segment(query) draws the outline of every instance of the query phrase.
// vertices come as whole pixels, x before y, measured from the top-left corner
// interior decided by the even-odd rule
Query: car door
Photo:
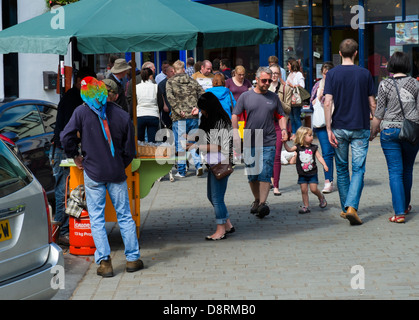
[[[0,133],[7,132],[13,132],[19,136],[16,142],[22,155],[24,164],[29,168],[49,195],[54,194],[54,185],[55,183],[51,166],[49,160],[49,154],[51,151],[51,142],[56,115],[56,108],[52,105],[44,104],[40,102],[29,102],[16,105],[12,105],[4,110],[0,115]]]
[[[9,285],[13,281],[18,282],[23,275],[36,274],[49,258],[51,235],[49,220],[49,214],[41,185],[34,179],[32,175],[19,161],[13,153],[4,143],[0,141],[0,287]],[[0,299],[7,299],[7,296],[0,296]],[[16,292],[9,292],[11,297]],[[28,288],[28,293],[32,289]]]

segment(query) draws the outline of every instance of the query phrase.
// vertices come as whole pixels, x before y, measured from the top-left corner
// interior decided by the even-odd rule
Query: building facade
[[[419,11],[419,0],[261,0],[257,1],[241,0],[191,0],[254,17],[277,25],[279,29],[279,37],[277,42],[267,45],[212,49],[198,48],[192,51],[158,52],[137,53],[137,65],[141,66],[142,62],[150,60],[154,61],[159,71],[162,60],[174,61],[178,59],[186,60],[187,56],[194,56],[196,60],[226,58],[230,60],[232,67],[241,64],[246,68],[248,78],[253,81],[255,72],[260,65],[267,65],[268,56],[274,55],[278,57],[280,65],[285,68],[289,58],[300,59],[302,66],[307,88],[311,88],[316,79],[320,78],[320,68],[323,62],[331,61],[335,64],[340,64],[339,45],[344,38],[352,38],[359,42],[359,53],[356,63],[370,70],[374,77],[377,87],[380,80],[387,76],[386,63],[394,51],[399,50],[406,52],[411,57],[412,69],[411,75],[419,78],[419,41],[418,37]],[[43,71],[58,72],[59,59],[57,55],[37,54],[10,54],[0,56],[0,100],[15,98],[35,98],[58,102],[59,96],[55,90],[45,89],[43,85]],[[2,0],[0,28],[4,29],[14,24],[24,21],[47,11],[44,0]],[[108,55],[101,55],[93,57],[83,57],[79,63],[89,62],[94,64],[95,72],[101,73],[106,71]],[[66,64],[71,66],[71,56],[66,55]],[[125,53],[119,53],[122,58]]]
[[[232,56],[233,64],[237,58],[241,62],[242,56],[246,56],[245,66],[252,70],[256,61],[261,65],[267,65],[267,58],[271,55],[276,55],[279,59],[281,66],[286,67],[288,58],[295,58],[301,60],[306,81],[306,87],[311,88],[316,79],[321,77],[320,68],[323,62],[332,61],[335,65],[340,64],[339,47],[340,42],[347,38],[354,38],[359,44],[359,53],[356,63],[370,70],[375,79],[376,87],[381,79],[388,76],[386,64],[390,56],[397,50],[407,52],[411,58],[412,68],[411,76],[419,78],[419,45],[418,32],[419,2],[415,0],[262,0],[258,1],[228,0],[195,0],[195,1],[246,14],[277,25],[279,29],[279,39],[276,43],[269,45],[264,45],[254,48],[253,52],[258,54],[258,59],[251,58],[241,52],[241,48],[235,48]],[[252,52],[251,48],[245,48],[244,52]]]

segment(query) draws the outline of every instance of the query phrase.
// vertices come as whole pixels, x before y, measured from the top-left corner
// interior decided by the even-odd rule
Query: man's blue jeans
[[[96,249],[95,254],[95,262],[99,265],[101,260],[106,259],[110,256],[111,251],[105,226],[105,216],[106,190],[108,190],[112,203],[115,209],[117,218],[121,233],[122,238],[125,248],[125,253],[127,261],[137,261],[140,257],[139,245],[136,232],[136,225],[131,214],[127,185],[126,181],[119,183],[109,183],[97,182],[89,178],[84,170],[84,180],[86,195],[86,199],[91,226],[91,229]]]
[[[333,161],[335,154],[335,150],[331,145],[329,141],[327,132],[326,127],[321,127],[323,128],[315,128],[314,131],[316,134],[318,138],[321,147],[322,157],[324,158],[325,162],[328,167],[328,172],[324,171],[325,180],[329,180],[331,183],[333,180],[334,166]]]
[[[409,143],[404,141],[400,141],[398,137],[400,132],[400,128],[391,128],[381,131],[380,138],[381,146],[386,159],[389,175],[389,182],[392,195],[392,202],[394,211],[396,215],[403,215],[410,203],[413,173],[413,168],[417,154],[419,149],[419,145],[414,146]]]
[[[210,202],[214,208],[216,219],[216,224],[225,224],[229,218],[229,214],[224,200],[225,194],[227,187],[229,176],[219,180],[215,178],[214,174],[209,170],[207,180],[207,197]]]
[[[66,184],[67,178],[69,174],[69,168],[60,166],[61,161],[67,158],[63,150],[64,149],[56,148],[55,147],[54,156],[52,159],[52,153],[50,153],[50,160],[55,180],[55,213],[54,220],[63,224],[60,227],[60,235],[68,235],[69,231],[69,216],[65,212],[65,200]]]
[[[364,177],[368,148],[369,144],[370,130],[364,129],[356,130],[334,129],[332,130],[338,142],[338,146],[335,150],[335,157],[337,177],[337,183],[342,211],[346,212],[346,208],[350,206],[357,210],[358,208],[364,184]],[[352,175],[350,178],[349,169],[349,146],[351,147],[352,163]]]
[[[186,154],[181,154],[186,152],[182,146],[181,141],[185,141],[184,134],[193,135],[198,128],[199,127],[198,123],[199,119],[197,118],[190,119],[180,120],[173,122],[172,127],[175,140],[176,151],[178,152],[178,162],[177,160],[178,171],[181,175],[185,175],[186,171]],[[196,169],[199,169],[201,166],[201,160],[200,155],[195,152],[195,149],[191,149],[190,154],[193,160]]]

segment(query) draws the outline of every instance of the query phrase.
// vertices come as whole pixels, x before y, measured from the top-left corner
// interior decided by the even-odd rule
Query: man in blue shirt
[[[324,105],[327,131],[330,143],[335,148],[337,179],[337,183],[342,210],[341,217],[348,219],[351,225],[359,225],[363,223],[357,213],[362,190],[370,135],[370,114],[374,115],[376,106],[375,97],[375,87],[371,73],[366,69],[355,65],[354,61],[358,51],[358,43],[351,38],[341,41],[339,54],[342,58],[342,65],[329,70],[325,82],[325,101]],[[352,160],[352,174],[350,178],[348,165],[349,153],[349,146],[351,146]],[[332,102],[334,102],[334,110],[332,110]]]

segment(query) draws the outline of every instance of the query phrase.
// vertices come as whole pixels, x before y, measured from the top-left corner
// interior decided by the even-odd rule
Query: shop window
[[[245,77],[251,81],[255,79],[256,72],[260,65],[259,58],[259,46],[253,45],[255,46],[232,47],[228,48],[206,49],[204,51],[204,55],[205,59],[212,61],[217,58],[219,59],[224,58],[229,59],[231,65],[231,69],[234,69],[237,65],[241,65],[245,68],[246,72]]]
[[[303,74],[306,81],[306,88],[309,88],[308,78],[309,76],[309,62],[310,54],[308,50],[310,38],[309,33],[307,29],[292,29],[288,30],[283,30],[283,42],[285,51],[284,56],[283,66],[288,75],[287,62],[290,58],[300,60]]]
[[[212,4],[211,6],[226,10],[227,10],[242,14],[255,18],[259,18],[259,5],[258,1],[245,1],[241,2],[224,3],[218,4]]]
[[[399,15],[401,16],[402,11],[401,8],[401,0],[365,0],[365,18],[367,22],[378,21],[395,20],[395,17]]]
[[[308,8],[309,0],[296,0],[294,1],[283,1],[283,26],[286,27],[308,25]]]
[[[322,77],[321,71],[321,67],[324,61],[323,42],[323,30],[318,28],[313,30],[313,78],[314,80],[318,79]]]
[[[354,13],[351,13],[351,11],[352,7],[359,4],[357,0],[330,0],[331,25],[339,26],[340,25],[350,25],[351,23],[351,19],[354,17]]]
[[[246,69],[246,73],[245,77],[251,81],[255,78],[255,73],[260,65],[259,56],[259,45],[252,45],[252,46],[206,49],[203,50],[203,58],[212,61],[217,58],[219,59],[223,58],[230,59],[231,69],[238,65],[242,65]],[[259,19],[259,1],[243,1],[239,2],[235,2],[212,4],[211,6],[230,11],[242,14]]]
[[[347,28],[340,28],[332,29],[331,32],[331,55],[333,64],[336,66],[341,64],[341,57],[339,54],[339,47],[341,42],[346,39],[351,38],[358,42],[358,30],[353,29],[349,27],[345,27]],[[357,55],[355,59],[355,64],[359,64],[359,55]]]
[[[388,60],[392,53],[392,41],[394,43],[394,31],[393,24],[379,24],[375,25],[370,25],[365,29],[367,30],[366,34],[365,45],[367,62],[366,66],[371,73],[373,77],[376,87],[378,87],[378,83],[382,80],[388,77],[387,64]]]
[[[312,25],[315,26],[322,26],[324,25],[323,16],[323,1],[321,0],[314,0],[312,4]]]
[[[416,19],[418,19],[419,13],[419,8],[418,1],[416,0],[405,0],[406,4],[406,11],[407,15],[411,16],[412,15],[416,15]],[[401,6],[401,0],[400,0],[398,1],[397,1],[399,6]]]
[[[417,25],[419,24],[417,23],[395,23],[371,25],[367,26],[367,35],[365,43],[365,47],[367,51],[366,55],[368,59],[367,67],[373,76],[376,87],[378,87],[379,82],[386,78],[390,75],[387,70],[387,62],[391,56],[396,51],[401,51],[407,53],[411,59],[411,64],[412,68],[411,75],[415,78],[419,76],[419,43]]]

